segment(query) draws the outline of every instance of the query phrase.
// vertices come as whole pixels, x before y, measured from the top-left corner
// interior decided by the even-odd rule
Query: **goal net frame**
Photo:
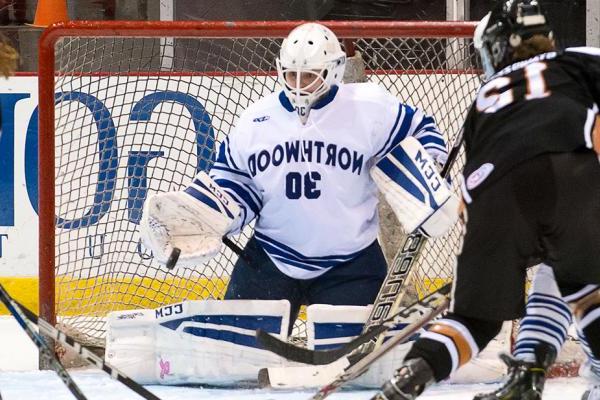
[[[56,246],[55,236],[57,226],[56,222],[55,161],[55,108],[55,79],[57,75],[55,53],[56,43],[67,37],[92,38],[159,38],[177,39],[200,38],[220,39],[255,38],[285,38],[291,29],[304,21],[251,21],[233,22],[219,21],[187,22],[155,21],[118,21],[96,22],[79,21],[56,24],[45,30],[41,38],[39,48],[39,177],[39,283],[40,317],[53,324],[57,323],[55,274]],[[439,38],[471,40],[476,23],[472,22],[420,22],[356,21],[327,21],[323,23],[331,28],[345,45],[346,51],[351,56],[354,52],[352,43],[355,38],[407,38],[432,39]],[[397,238],[391,246],[396,249],[399,244]]]

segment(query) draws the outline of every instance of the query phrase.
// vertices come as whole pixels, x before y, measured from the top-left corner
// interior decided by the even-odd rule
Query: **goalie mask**
[[[317,101],[328,93],[331,87],[341,82],[345,70],[346,57],[335,34],[325,26],[315,23],[306,23],[295,28],[282,43],[279,57],[277,61],[278,78],[288,99],[298,114],[303,124],[306,123],[310,110]]]
[[[539,5],[537,0],[503,0],[489,13],[480,21],[476,28],[474,36],[474,45],[481,58],[485,75],[488,79],[498,71],[508,65],[512,64],[514,50],[524,41],[535,35],[542,35],[552,39],[552,31]]]

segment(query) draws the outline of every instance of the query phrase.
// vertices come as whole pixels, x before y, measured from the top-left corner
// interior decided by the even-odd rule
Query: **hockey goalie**
[[[238,299],[191,301],[168,305],[152,310],[135,310],[111,313],[108,320],[107,360],[141,382],[169,384],[201,383],[214,385],[256,381],[259,369],[270,368],[274,372],[297,365],[261,348],[254,335],[258,327],[286,341],[297,313],[291,313],[291,303],[285,296],[278,300],[265,300],[257,293],[255,299]],[[160,264],[167,264],[174,251],[179,251],[178,265],[197,265],[208,260],[220,251],[222,237],[230,232],[241,212],[239,203],[204,172],[200,172],[184,191],[157,194],[149,198],[144,206],[140,229],[142,240]],[[347,305],[313,304],[307,309],[307,343],[309,348],[320,349],[338,346],[359,334],[370,312],[370,305]],[[363,384],[374,387],[381,383],[387,369],[366,379]],[[313,385],[322,383],[332,376],[325,373],[316,380],[314,378],[297,384]],[[419,148],[418,144],[409,141],[399,146],[410,153],[411,146]],[[251,262],[259,260],[246,257],[239,262]],[[346,365],[331,369],[335,374]],[[389,360],[397,360],[400,355],[396,355]]]
[[[308,368],[286,360],[260,347],[254,334],[258,328],[277,336],[282,340],[287,339],[297,313],[292,311],[293,295],[274,300],[264,299],[268,294],[255,293],[256,300],[230,297],[225,300],[190,301],[168,305],[155,309],[114,312],[108,317],[107,361],[143,384],[198,384],[227,385],[245,383],[256,384],[260,369],[268,368],[270,385],[288,387],[323,385],[349,365],[347,357],[328,366]],[[158,262],[164,265],[169,264],[173,252],[180,253],[176,264],[192,266],[205,262],[220,251],[221,239],[235,228],[242,213],[240,203],[204,172],[200,172],[184,191],[156,194],[145,202],[140,228],[143,243],[151,249]],[[371,305],[337,305],[316,303],[307,308],[307,346],[311,349],[328,349],[341,345],[360,333],[371,311]],[[396,208],[414,207],[418,202],[410,199],[404,189],[397,183],[397,164],[413,163],[412,169],[423,179],[434,161],[421,154],[422,148],[417,140],[411,138],[403,142],[369,171],[380,187]],[[374,387],[382,384],[394,364],[403,358],[406,347],[399,346],[355,383],[361,386]],[[247,252],[237,263],[262,262],[249,268],[265,268],[258,252]],[[422,211],[420,218],[427,219],[427,213]],[[403,196],[403,202],[396,200],[394,196]],[[401,329],[412,320],[395,328]]]
[[[308,345],[337,346],[360,332],[388,270],[378,239],[378,192],[382,192],[407,231],[419,230],[429,236],[440,236],[458,220],[458,200],[437,170],[447,159],[446,144],[432,117],[417,108],[402,103],[383,88],[373,83],[343,84],[342,79],[347,59],[334,33],[321,24],[307,23],[295,28],[283,42],[277,68],[282,91],[265,96],[242,113],[232,131],[221,144],[210,173],[200,172],[183,191],[151,195],[145,202],[139,229],[142,241],[152,252],[156,261],[170,268],[176,265],[194,266],[206,262],[220,252],[223,236],[234,235],[254,220],[254,233],[234,265],[223,300],[188,302],[150,310],[122,312],[111,315],[107,347],[109,360],[143,382],[183,383],[188,382],[213,383],[255,379],[259,368],[282,365],[284,361],[258,347],[253,333],[258,327],[286,339],[302,305],[309,305]],[[324,311],[321,307],[334,307],[335,312]],[[351,326],[349,332],[337,327]]]

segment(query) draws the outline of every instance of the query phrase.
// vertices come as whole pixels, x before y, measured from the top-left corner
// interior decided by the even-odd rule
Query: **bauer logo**
[[[494,169],[494,165],[490,163],[486,163],[481,165],[478,169],[471,173],[467,179],[466,186],[468,190],[472,190],[478,186],[492,173]]]

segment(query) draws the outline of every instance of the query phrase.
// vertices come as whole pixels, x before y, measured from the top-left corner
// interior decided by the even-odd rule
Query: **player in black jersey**
[[[597,116],[600,99],[600,48],[574,48],[559,52],[555,50],[551,30],[536,0],[510,0],[499,2],[498,6],[481,21],[476,30],[474,41],[483,63],[486,79],[465,122],[466,164],[463,173],[466,230],[462,252],[458,257],[450,312],[435,322],[416,341],[392,379],[384,385],[376,399],[407,400],[416,398],[429,384],[444,379],[483,349],[500,330],[504,320],[511,320],[524,315],[526,268],[541,262],[552,267],[563,297],[570,305],[595,357],[600,356],[600,214],[600,120]],[[541,346],[535,349],[536,362],[518,373],[530,374],[529,384],[520,386],[509,399],[540,400],[544,381],[543,370],[554,361],[556,355],[552,348]]]

